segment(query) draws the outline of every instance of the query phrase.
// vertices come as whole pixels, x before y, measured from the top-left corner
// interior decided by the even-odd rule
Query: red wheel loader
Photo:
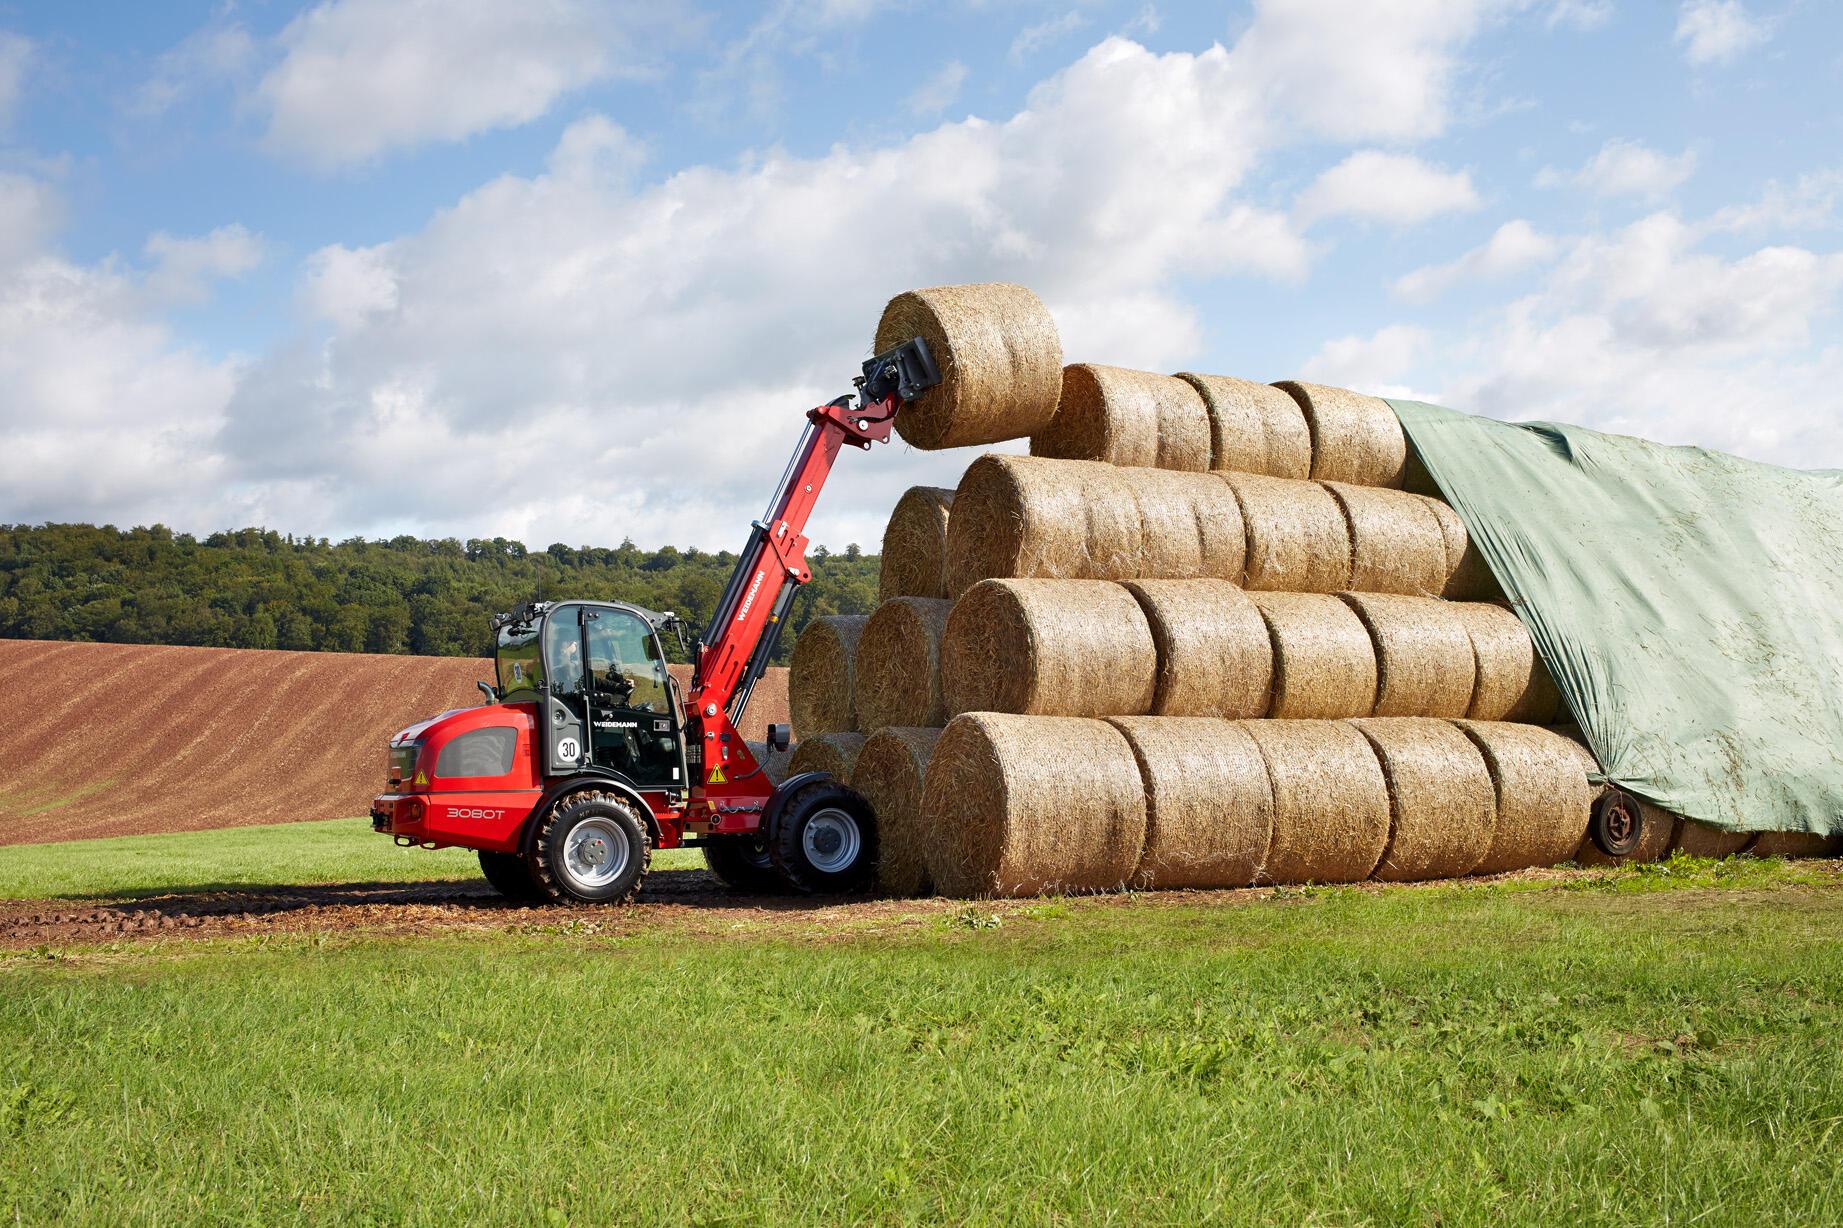
[[[538,601],[494,618],[496,684],[481,683],[483,705],[442,714],[396,733],[389,746],[389,790],[372,801],[371,827],[407,846],[477,849],[485,878],[508,897],[607,904],[633,898],[656,849],[700,845],[714,874],[734,889],[847,892],[867,887],[878,857],[877,819],[863,798],[823,773],[802,773],[774,786],[737,731],[753,688],[766,668],[800,586],[809,581],[805,527],[840,451],[888,441],[896,413],[941,378],[925,342],[918,337],[864,363],[857,392],[808,411],[806,428],[763,518],[757,522],[706,630],[692,648],[694,671],[683,694],[667,670],[660,635],[685,636],[677,616],[618,602]],[[770,725],[771,748],[786,749],[789,730]]]

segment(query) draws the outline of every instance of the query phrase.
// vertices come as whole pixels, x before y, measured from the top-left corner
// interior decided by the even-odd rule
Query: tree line
[[[407,535],[384,540],[296,537],[257,527],[199,537],[157,525],[131,528],[56,523],[0,526],[0,637],[82,641],[455,656],[490,656],[489,617],[532,599],[613,599],[680,614],[691,638],[703,630],[736,561],[734,553],[670,547],[642,551],[630,539],[613,548],[552,544],[540,552],[508,538],[427,540]],[[797,599],[791,628],[778,645],[777,660],[785,664],[798,630],[814,616],[868,612],[875,604],[879,559],[852,545],[835,554],[817,546],[809,553],[814,579]],[[666,649],[675,661],[683,656],[669,634]]]

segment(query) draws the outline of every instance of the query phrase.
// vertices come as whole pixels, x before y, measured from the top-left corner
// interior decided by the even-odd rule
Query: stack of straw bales
[[[1547,727],[1567,718],[1553,682],[1452,509],[1437,496],[1385,401],[1295,380],[1269,385],[1209,374],[1165,375],[1090,364],[1063,367],[1060,341],[1043,305],[1022,286],[964,286],[909,292],[890,302],[877,334],[879,348],[919,334],[929,341],[944,379],[896,420],[903,438],[924,449],[1029,437],[1030,456],[987,454],[971,462],[955,491],[916,487],[897,501],[883,545],[879,608],[869,617],[815,619],[796,643],[790,689],[799,748],[791,770],[829,770],[872,800],[882,830],[881,888],[892,894],[1008,895],[1075,891],[1441,878],[1555,864],[1578,854],[1596,791],[1593,760],[1576,738]],[[1721,849],[1728,841],[1663,816],[1642,855]]]

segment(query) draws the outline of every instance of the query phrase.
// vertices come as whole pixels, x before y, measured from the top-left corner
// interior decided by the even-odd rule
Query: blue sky
[[[807,406],[845,390],[886,297],[911,285],[1006,279],[1033,285],[1057,314],[1069,360],[1334,382],[1511,418],[1553,417],[1802,466],[1843,466],[1843,6],[1811,0],[1276,0],[1228,5],[830,0],[752,7],[586,0],[336,0],[300,4],[0,4],[0,521],[158,522],[198,531],[249,524],[330,536],[408,532],[591,543],[735,545],[767,496]],[[914,482],[952,485],[970,457],[894,447],[848,461],[814,524],[817,541],[874,543],[896,492]]]

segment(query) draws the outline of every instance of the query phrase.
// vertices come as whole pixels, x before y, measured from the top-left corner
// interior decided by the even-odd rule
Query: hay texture
[[[1236,497],[1216,475],[1141,468],[1115,470],[1121,481],[1130,489],[1141,523],[1141,552],[1129,578],[1215,578],[1238,582],[1243,578],[1245,531]]]
[[[1123,887],[1138,869],[1146,826],[1145,790],[1131,748],[1122,734],[1105,721],[1019,716],[980,712],[954,718],[937,741],[924,781],[923,823],[931,833],[926,853],[930,876],[939,892],[958,897],[1009,896],[1105,890]]]
[[[1413,881],[1464,876],[1482,861],[1493,843],[1496,814],[1495,794],[1489,770],[1475,743],[1449,721],[1425,718],[1370,718],[1352,722],[1369,740],[1378,757],[1387,786],[1391,813],[1390,840],[1372,876],[1382,881]]]
[[[1716,858],[1727,857],[1741,852],[1755,836],[1752,832],[1732,832],[1692,820],[1680,818],[1671,849],[1691,856]]]
[[[1491,846],[1472,872],[1486,874],[1556,864],[1573,857],[1586,832],[1595,790],[1587,779],[1587,759],[1578,745],[1547,730],[1533,726],[1491,721],[1464,720],[1453,723],[1477,745],[1490,773],[1496,801],[1496,818]]]
[[[1224,376],[1180,372],[1179,378],[1190,382],[1203,397],[1210,421],[1212,469],[1302,480],[1311,476],[1311,435],[1302,410],[1291,396],[1276,387]]]
[[[1213,717],[1234,719],[1266,717],[1273,683],[1273,652],[1270,634],[1261,612],[1239,587],[1221,579],[1127,581],[1126,587],[1138,602],[1151,631],[1157,658],[1156,691],[1150,712],[1162,716]]]
[[[1267,623],[1273,655],[1273,684],[1268,715],[1283,719],[1327,719],[1369,716],[1373,713],[1377,692],[1378,673],[1376,656],[1369,632],[1350,606],[1336,596],[1300,593],[1256,593],[1249,596]]]
[[[862,633],[856,659],[856,715],[860,727],[873,732],[886,726],[942,727],[946,719],[941,688],[940,645],[952,603],[944,599],[898,598],[882,603],[869,618]]]
[[[1324,482],[1346,520],[1350,544],[1351,576],[1349,588],[1356,591],[1411,595],[1437,596],[1443,592],[1447,575],[1446,541],[1438,518],[1422,497],[1398,491],[1333,482]]]
[[[1208,410],[1199,391],[1186,381],[1172,376],[1097,364],[1076,364],[1063,370],[1060,405],[1049,425],[1031,436],[1030,452],[1037,456],[1199,472],[1211,469],[1211,436]]]
[[[1843,840],[1804,832],[1760,832],[1749,850],[1750,854],[1759,857],[1801,858],[1834,857],[1843,851]]]
[[[1401,487],[1407,465],[1408,451],[1406,436],[1394,411],[1381,399],[1337,388],[1297,381],[1283,381],[1275,385],[1293,397],[1303,411],[1311,435],[1313,479],[1382,487]]]
[[[1342,509],[1329,491],[1315,482],[1233,473],[1219,475],[1236,496],[1246,533],[1245,586],[1251,590],[1318,593],[1336,592],[1350,587],[1351,550],[1348,526]]]
[[[807,772],[824,771],[843,784],[851,780],[856,760],[866,741],[865,735],[851,732],[832,732],[801,739],[794,748],[787,772],[789,776]]]
[[[809,623],[796,641],[790,664],[789,683],[789,703],[795,735],[803,741],[813,735],[834,732],[855,732],[858,728],[855,711],[855,659],[868,616],[838,615],[816,618]]]
[[[928,894],[932,890],[925,857],[930,835],[922,816],[922,794],[926,768],[942,730],[935,728],[892,727],[880,729],[868,738],[857,755],[849,786],[868,800],[876,817],[879,857],[877,872],[878,891],[885,896],[905,898]]]
[[[791,744],[787,750],[777,751],[770,751],[766,742],[750,741],[746,745],[767,778],[774,784],[778,785],[790,775],[789,766],[795,749]]]
[[[879,603],[899,597],[946,598],[946,538],[954,491],[930,487],[914,487],[905,492],[893,510],[883,538],[879,577]]]
[[[1476,671],[1472,698],[1466,714],[1471,719],[1549,725],[1564,716],[1560,695],[1549,672],[1537,656],[1528,630],[1514,613],[1499,605],[1484,603],[1452,603],[1450,609],[1463,622],[1472,644]]]
[[[1465,717],[1469,711],[1475,684],[1475,656],[1466,626],[1451,604],[1435,598],[1363,593],[1345,593],[1337,595],[1353,610],[1369,634],[1375,653],[1378,679],[1373,713],[1378,717]]]
[[[1441,500],[1430,498],[1425,500],[1428,511],[1439,521],[1445,546],[1446,569],[1440,592],[1440,596],[1459,601],[1489,601],[1501,599],[1502,593],[1477,547],[1473,544],[1461,518],[1453,508]]]
[[[889,301],[876,330],[875,353],[881,353],[918,335],[926,341],[942,377],[939,384],[902,408],[894,424],[901,437],[916,448],[931,449],[990,443],[1029,436],[1050,424],[1061,395],[1062,353],[1055,323],[1037,296],[1022,285],[976,284],[907,291]]]
[[[1273,830],[1259,881],[1266,883],[1353,882],[1369,878],[1388,843],[1391,803],[1379,760],[1367,738],[1351,723],[1336,721],[1262,720],[1237,723],[1259,746],[1274,796]]]
[[[948,713],[991,712],[1052,716],[1142,715],[1150,711],[1156,694],[1157,654],[1150,627],[1137,601],[1124,587],[1110,581],[1024,580],[985,580],[954,603],[941,643],[942,688]]]
[[[1214,719],[1143,717],[1111,720],[1131,745],[1144,785],[1147,814],[1143,851],[1130,885],[1140,888],[1213,888],[1246,886],[1254,882],[1263,862],[1272,831],[1273,793],[1259,748],[1245,730],[1232,723]]]

